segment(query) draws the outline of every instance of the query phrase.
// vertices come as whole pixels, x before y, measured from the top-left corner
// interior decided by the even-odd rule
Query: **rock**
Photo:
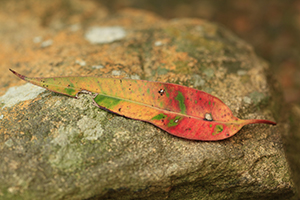
[[[151,13],[137,10],[123,10],[113,15],[108,15],[105,8],[87,1],[66,1],[72,6],[62,9],[58,0],[53,0],[52,8],[47,0],[36,5],[30,1],[21,4],[33,11],[22,15],[4,11],[0,17],[15,20],[22,16],[22,22],[27,26],[12,27],[2,19],[2,37],[7,38],[4,48],[0,50],[2,57],[0,65],[4,74],[0,81],[2,91],[0,116],[0,199],[7,199],[177,199],[290,199],[294,194],[290,173],[284,153],[281,135],[288,132],[285,115],[281,115],[282,107],[281,97],[277,89],[277,83],[271,79],[267,64],[255,55],[252,47],[221,26],[198,19],[187,19],[165,20]],[[18,72],[29,76],[96,75],[106,77],[116,76],[157,81],[177,83],[209,92],[223,100],[238,118],[260,118],[278,121],[278,126],[260,125],[247,125],[234,136],[224,141],[212,142],[191,141],[175,137],[150,124],[125,118],[102,110],[92,105],[90,95],[80,95],[79,100],[48,91],[33,90],[34,95],[29,99],[20,98],[19,90],[25,83],[14,76],[5,68],[9,66]],[[86,41],[84,33],[93,26],[120,27],[126,31],[126,36],[110,43],[94,44]],[[32,40],[36,36],[53,41],[52,45],[43,48]],[[42,18],[38,9],[49,11],[46,22],[38,23],[32,19]],[[17,1],[4,2],[0,8],[4,8],[19,9]],[[15,95],[9,102],[6,98],[12,87],[17,85]],[[71,24],[77,24],[82,28],[76,31],[70,31]],[[75,64],[76,60],[83,60],[85,65]],[[35,36],[28,34],[29,30],[35,30]],[[66,17],[61,21],[58,14]],[[19,99],[15,104],[14,97]],[[245,103],[244,97],[249,98]]]
[[[291,130],[283,135],[283,138],[286,150],[286,156],[289,162],[292,173],[292,175],[294,182],[295,187],[296,185],[297,197],[294,199],[300,199],[300,167],[299,169],[300,163],[300,158],[299,154],[300,148],[299,144],[300,142],[300,128],[299,124],[300,118],[300,105],[298,104],[292,104],[290,107],[291,112],[290,113],[289,120],[291,123],[290,128],[291,126]]]

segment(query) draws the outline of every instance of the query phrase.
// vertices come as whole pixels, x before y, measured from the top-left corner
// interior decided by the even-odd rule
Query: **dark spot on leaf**
[[[157,92],[162,96],[164,94],[165,90],[163,89],[161,89]]]
[[[118,111],[121,112],[121,108],[119,108]]]

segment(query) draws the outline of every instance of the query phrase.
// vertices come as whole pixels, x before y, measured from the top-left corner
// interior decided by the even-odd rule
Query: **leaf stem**
[[[278,123],[269,120],[259,119],[248,119],[250,120],[245,120],[246,125],[247,124],[252,124],[261,123],[275,125]]]

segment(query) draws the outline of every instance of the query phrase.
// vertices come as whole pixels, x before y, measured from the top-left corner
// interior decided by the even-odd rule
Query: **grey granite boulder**
[[[33,52],[58,55],[66,51],[72,54],[65,58],[57,66],[35,70],[34,66],[14,70],[29,76],[47,76],[49,71],[57,75],[91,75],[114,76],[176,83],[203,90],[223,100],[237,117],[245,119],[252,118],[260,118],[278,121],[278,125],[274,126],[262,124],[244,126],[235,136],[223,141],[209,142],[193,141],[175,137],[148,123],[129,119],[104,111],[92,105],[90,95],[80,95],[79,100],[50,92],[20,81],[20,86],[12,87],[1,97],[0,122],[0,199],[122,199],[290,199],[293,195],[293,187],[281,140],[281,133],[288,132],[288,127],[283,123],[286,119],[280,114],[283,108],[280,94],[277,88],[277,83],[272,80],[267,64],[255,55],[253,48],[221,26],[200,20],[190,19],[165,20],[136,10],[129,10],[105,18],[105,28],[97,29],[96,21],[92,23],[92,29],[88,27],[75,35],[74,44],[56,42],[60,36],[53,35],[53,42],[48,50],[36,48]],[[110,32],[118,36],[115,40],[108,36],[107,43],[91,41],[104,29],[108,31],[123,31],[121,33]],[[47,58],[41,58],[40,64],[47,63]],[[77,54],[76,45],[80,46],[81,54]],[[79,56],[73,63],[74,67],[70,67],[71,60]]]

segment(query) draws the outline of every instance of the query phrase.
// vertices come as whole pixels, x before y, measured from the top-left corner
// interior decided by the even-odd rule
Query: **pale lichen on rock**
[[[81,132],[83,132],[85,139],[90,140],[96,140],[101,137],[104,131],[101,124],[99,124],[99,121],[97,121],[88,117],[85,116],[77,122],[77,124]]]
[[[3,104],[2,108],[9,107],[11,107],[20,102],[36,98],[39,94],[45,91],[45,89],[31,84],[29,83],[27,83],[21,86],[17,86],[9,88],[9,89],[4,95],[0,97],[0,101],[2,105]]]
[[[123,28],[119,26],[114,26],[110,27],[92,27],[86,32],[85,37],[87,40],[93,44],[98,44],[114,42],[114,41],[122,39],[126,36],[126,32],[125,32],[124,28]]]

